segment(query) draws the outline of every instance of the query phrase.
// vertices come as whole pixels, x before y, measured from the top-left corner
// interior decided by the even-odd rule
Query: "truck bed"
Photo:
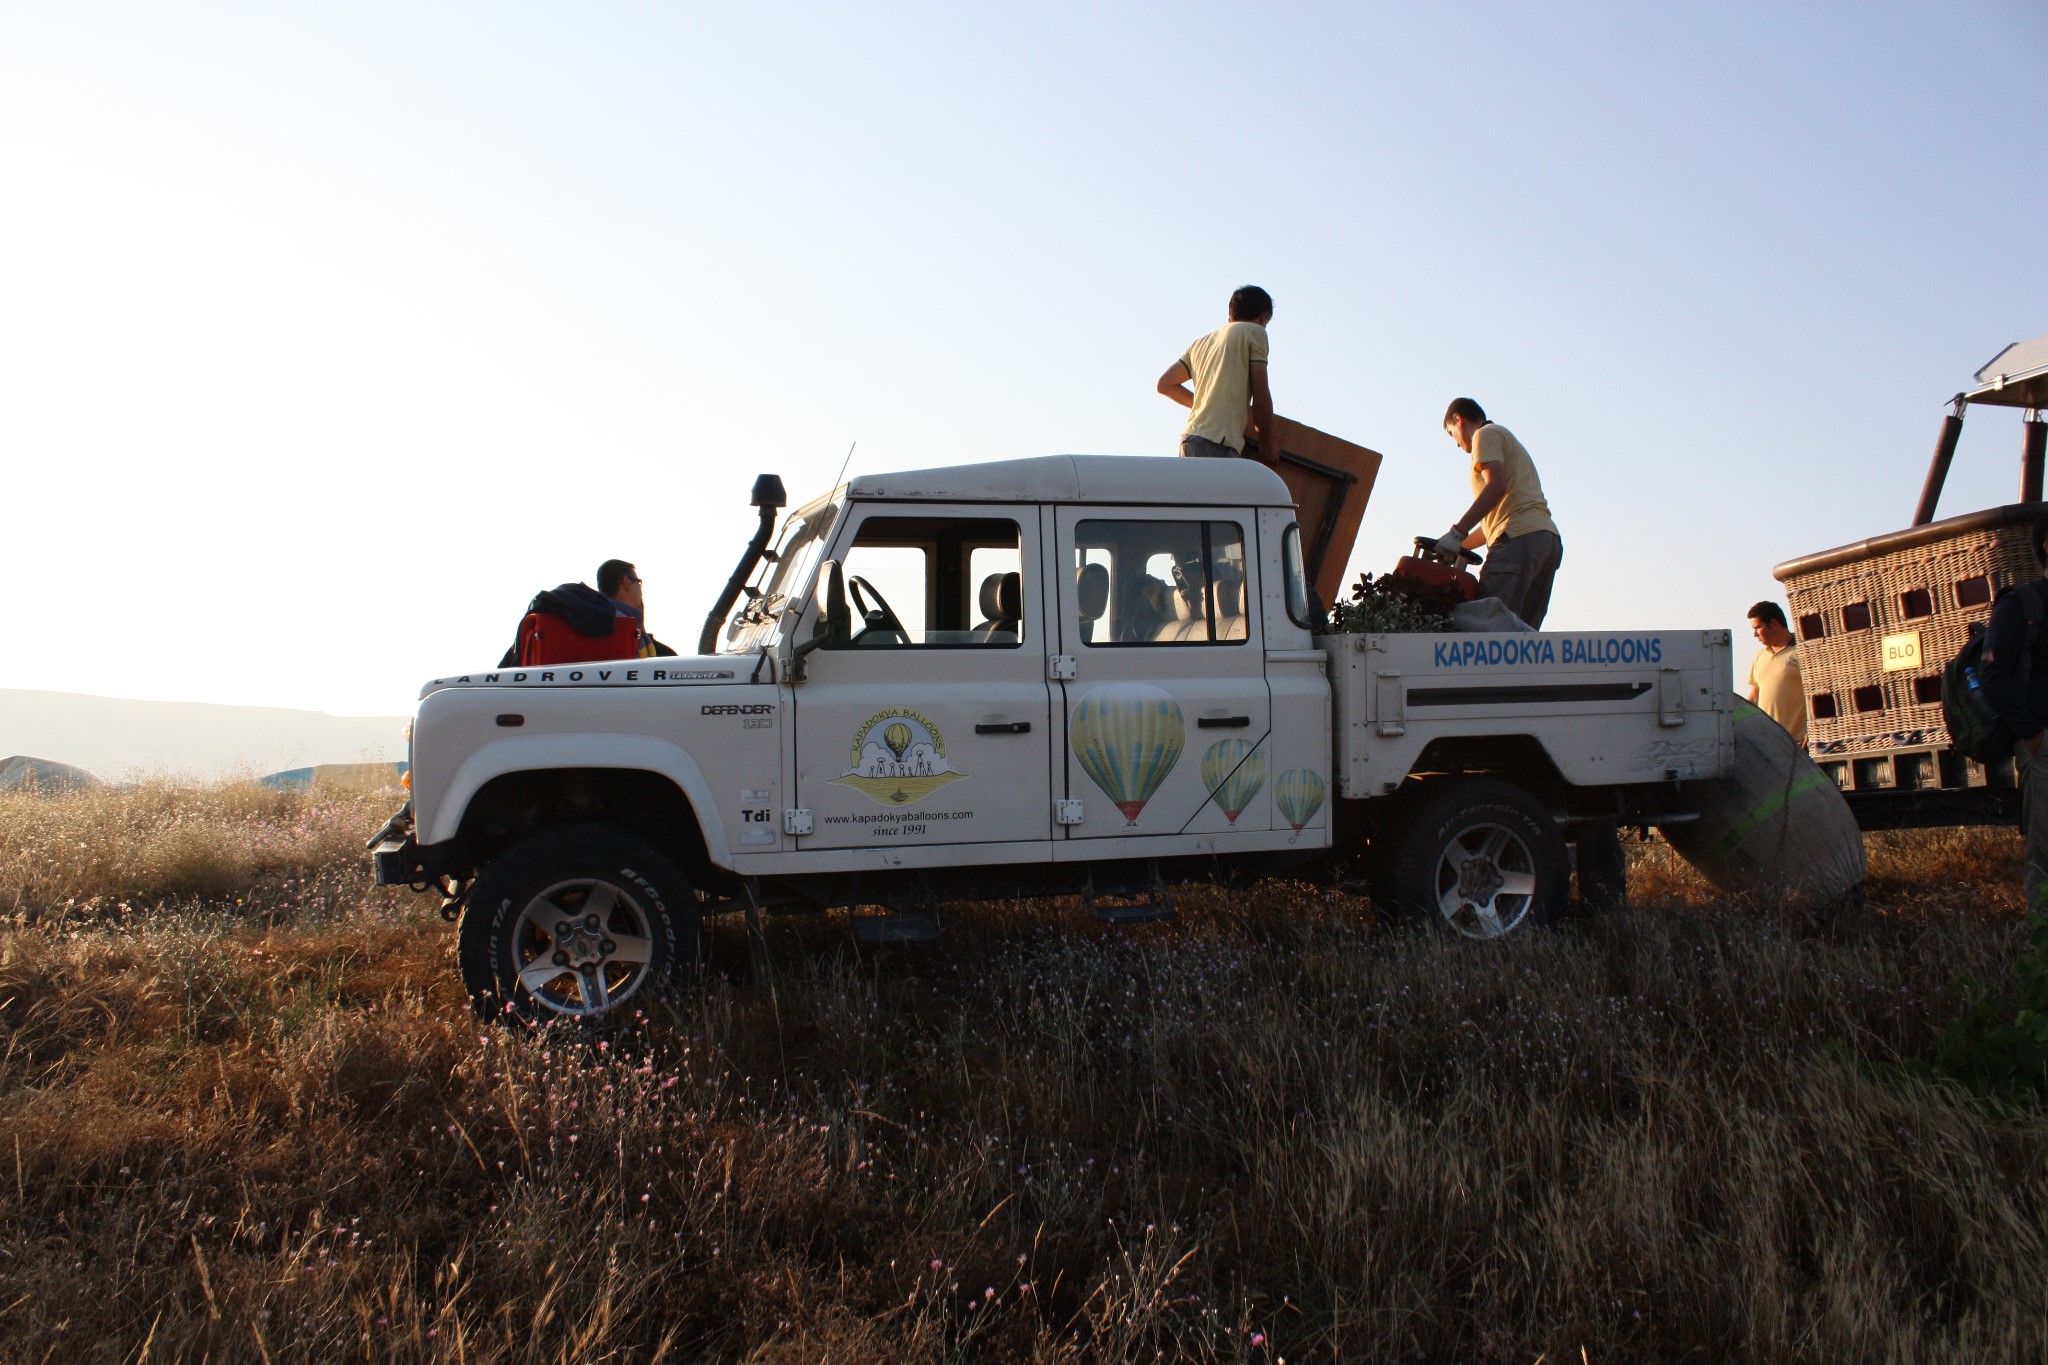
[[[1431,744],[1481,741],[1523,736],[1541,748],[1565,782],[1585,788],[1712,778],[1728,771],[1734,760],[1731,636],[1725,629],[1587,633],[1353,634],[1316,637],[1329,662],[1335,705],[1335,772],[1340,796],[1362,798],[1390,794],[1410,772],[1429,768]]]

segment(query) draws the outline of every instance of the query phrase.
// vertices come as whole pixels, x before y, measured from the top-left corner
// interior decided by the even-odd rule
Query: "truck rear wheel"
[[[1549,812],[1523,789],[1491,778],[1424,782],[1405,816],[1376,839],[1374,898],[1377,905],[1403,917],[1467,937],[1489,939],[1555,922],[1565,903],[1571,873],[1565,844]]]
[[[603,826],[574,826],[544,832],[500,856],[482,871],[468,899],[459,932],[458,955],[462,977],[478,1015],[486,1020],[575,1021],[594,1024],[653,1002],[676,980],[693,977],[701,948],[701,919],[688,877],[665,857],[635,836]]]

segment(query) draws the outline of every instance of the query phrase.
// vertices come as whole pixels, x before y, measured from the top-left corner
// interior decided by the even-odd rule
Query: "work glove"
[[[1453,528],[1436,540],[1434,547],[1437,552],[1455,561],[1463,547],[1466,537],[1466,533]]]

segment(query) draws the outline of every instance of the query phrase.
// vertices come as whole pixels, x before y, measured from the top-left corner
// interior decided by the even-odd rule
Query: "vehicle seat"
[[[1162,627],[1155,638],[1158,642],[1176,643],[1208,640],[1209,636],[1203,589],[1204,580],[1200,570],[1176,566],[1169,600],[1175,616]]]
[[[1107,609],[1110,589],[1110,577],[1107,567],[1096,563],[1088,563],[1078,567],[1076,575],[1076,594],[1080,636],[1083,642],[1092,642],[1097,623]]]
[[[979,596],[979,607],[984,618],[974,631],[975,642],[982,644],[1013,644],[1018,638],[1021,613],[1021,575],[1016,572],[989,575],[982,583]]]
[[[1162,626],[1173,623],[1172,594],[1167,584],[1156,576],[1145,574],[1138,577],[1118,618],[1120,629],[1120,643],[1149,643],[1164,638],[1161,633]]]
[[[1248,638],[1245,610],[1245,586],[1243,574],[1234,564],[1226,561],[1218,564],[1214,593],[1218,617],[1216,633],[1216,640],[1240,640]]]

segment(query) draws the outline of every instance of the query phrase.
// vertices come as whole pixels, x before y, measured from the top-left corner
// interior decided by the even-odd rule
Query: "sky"
[[[1547,629],[1733,629],[1738,684],[1752,649],[1744,616],[1782,560],[1907,525],[1946,402],[2004,344],[2048,332],[2048,277],[2035,267],[2048,186],[2028,165],[2048,126],[2048,9],[2030,0],[1943,3],[921,5],[0,3],[0,460],[7,497],[0,570],[32,606],[0,646],[0,687],[393,715],[408,711],[423,679],[496,662],[531,594],[621,556],[640,566],[655,634],[688,649],[751,530],[753,476],[779,472],[796,504],[829,487],[851,448],[855,473],[1065,452],[1169,455],[1185,415],[1153,383],[1246,281],[1273,293],[1271,382],[1278,410],[1386,455],[1351,568],[1386,571],[1416,534],[1438,535],[1469,501],[1462,459],[1439,426],[1450,397],[1473,395],[1532,451],[1566,546]],[[2016,498],[2020,415],[1973,408],[1941,508],[1954,514]]]

